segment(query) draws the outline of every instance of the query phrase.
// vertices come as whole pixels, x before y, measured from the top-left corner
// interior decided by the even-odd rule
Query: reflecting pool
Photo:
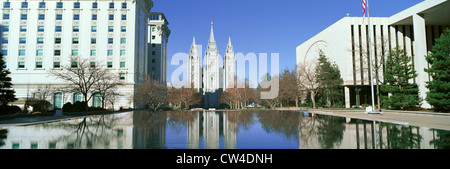
[[[137,111],[117,114],[93,116],[73,120],[24,126],[13,126],[0,129],[0,149],[450,149],[450,131],[440,130],[423,127],[368,121],[338,117],[313,114],[303,112],[271,111],[249,112],[230,111],[222,112],[216,111],[194,112],[159,112],[157,113]]]

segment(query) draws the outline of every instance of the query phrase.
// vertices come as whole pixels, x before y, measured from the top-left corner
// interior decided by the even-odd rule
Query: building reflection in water
[[[25,126],[14,126],[0,128],[0,149],[134,149],[163,149],[167,148],[212,149],[224,148],[228,149],[245,148],[293,148],[292,146],[302,149],[450,149],[450,131],[441,130],[396,124],[392,124],[329,116],[298,112],[279,112],[275,111],[247,112],[234,111],[220,112],[211,111],[197,112],[188,111],[184,112],[137,112],[131,112],[100,116],[91,116],[74,120]]]

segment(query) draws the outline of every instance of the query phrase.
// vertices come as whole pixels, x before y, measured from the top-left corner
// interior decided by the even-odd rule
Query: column
[[[345,107],[347,108],[351,108],[350,99],[350,91],[349,87],[344,87],[345,95]]]
[[[426,87],[426,81],[428,81],[428,75],[424,70],[427,66],[427,62],[425,58],[427,54],[426,28],[425,24],[425,20],[423,15],[415,14],[413,16],[413,24],[415,43],[414,47],[415,49],[415,54],[414,61],[415,69],[418,75],[416,79],[416,83],[418,84],[419,88],[419,96],[423,99],[427,98],[426,97],[426,93],[429,91]],[[422,107],[425,108],[431,108],[430,104],[424,100],[422,103]]]

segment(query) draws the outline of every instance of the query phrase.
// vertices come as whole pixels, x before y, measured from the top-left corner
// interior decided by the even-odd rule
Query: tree
[[[102,76],[98,77],[98,81],[94,83],[95,93],[98,93],[102,99],[101,98],[102,102],[101,108],[106,108],[106,103],[108,100],[111,101],[116,99],[117,95],[121,95],[119,93],[115,92],[119,86],[123,85],[123,84],[120,80],[117,75],[113,74],[108,71]],[[108,97],[112,97],[112,99],[108,99]]]
[[[17,98],[15,98],[15,92],[13,88],[12,89],[13,84],[11,82],[11,77],[9,77],[10,71],[5,68],[5,63],[3,59],[3,55],[0,54],[0,103],[2,107],[6,107],[9,102],[13,102],[17,100]]]
[[[68,86],[60,90],[68,90],[68,92],[78,92],[82,94],[84,98],[84,100],[86,111],[88,111],[88,104],[87,104],[97,91],[96,84],[110,74],[108,70],[99,65],[93,67],[88,59],[82,59],[79,57],[73,56],[69,58],[72,63],[62,66],[62,70],[55,70],[57,69],[50,70],[50,74],[58,79],[62,80],[65,84],[66,82]]]
[[[328,107],[335,106],[340,108],[343,104],[343,95],[341,87],[342,83],[343,85],[343,80],[341,77],[340,71],[337,65],[336,64],[332,64],[326,57],[322,51],[320,51],[320,56],[318,60],[318,64],[316,68],[316,72],[317,80],[323,93],[323,98],[322,99],[324,103]]]
[[[160,82],[153,79],[153,78],[149,76],[143,79],[145,80],[140,84],[136,84],[136,90],[134,96],[134,98],[138,104],[143,104],[149,107],[152,111],[156,112],[159,108],[167,102],[167,88],[166,84],[160,83]]]
[[[190,106],[194,105],[198,105],[202,103],[202,97],[200,93],[193,87],[194,86],[192,83],[191,88],[185,88],[183,87],[178,89],[174,88],[170,88],[168,91],[167,98],[167,100],[173,104],[177,105],[181,107],[182,107],[183,103],[186,109],[190,109]]]
[[[385,73],[384,71],[385,84],[381,86],[382,93],[383,92],[391,94],[391,96],[383,96],[382,102],[384,106],[393,109],[402,109],[402,110],[406,108],[415,107],[420,104],[421,100],[419,97],[418,92],[419,92],[417,84],[409,82],[417,76],[416,72],[411,62],[411,56],[408,56],[403,49],[397,48],[391,51],[387,59]]]
[[[430,90],[427,94],[426,101],[433,106],[435,111],[442,112],[450,112],[450,68],[450,33],[450,29],[446,29],[440,38],[436,39],[436,42],[432,49],[432,53],[425,57],[427,61],[430,65],[430,68],[425,70],[432,78],[432,80],[428,82],[426,87]]]
[[[294,68],[293,70],[285,69],[281,75],[280,78],[280,93],[281,100],[282,100],[288,103],[288,104],[293,101],[295,102],[295,106],[298,107],[298,103],[299,99],[298,99],[301,94],[301,90],[299,90],[297,82],[297,72]]]
[[[319,87],[319,84],[317,80],[316,71],[316,66],[315,62],[305,62],[303,63],[299,63],[297,66],[298,72],[297,70],[298,76],[297,75],[298,84],[300,89],[305,90],[310,94],[311,99],[313,108],[316,108],[316,101],[315,96],[317,95]]]

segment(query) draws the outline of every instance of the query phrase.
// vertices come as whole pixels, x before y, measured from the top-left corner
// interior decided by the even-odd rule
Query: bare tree
[[[308,62],[300,63],[297,66],[298,72],[297,70],[298,77],[297,77],[299,88],[302,89],[306,90],[310,94],[313,105],[313,108],[315,108],[315,96],[316,96],[319,89],[319,83],[317,82],[316,75],[316,64],[313,60],[312,62]]]
[[[152,110],[156,112],[158,108],[159,108],[167,102],[167,88],[166,84],[163,84],[158,81],[153,79],[151,76],[146,76],[148,77],[145,77],[142,83],[137,85],[136,84],[136,89],[134,97],[137,103],[146,105],[147,106]]]
[[[113,97],[119,93],[115,92],[119,86],[123,85],[118,76],[109,72],[106,72],[103,76],[99,77],[98,76],[98,80],[95,84],[94,82],[95,93],[98,93],[102,99],[102,108],[105,108],[106,106],[106,101],[109,96],[112,97]]]

